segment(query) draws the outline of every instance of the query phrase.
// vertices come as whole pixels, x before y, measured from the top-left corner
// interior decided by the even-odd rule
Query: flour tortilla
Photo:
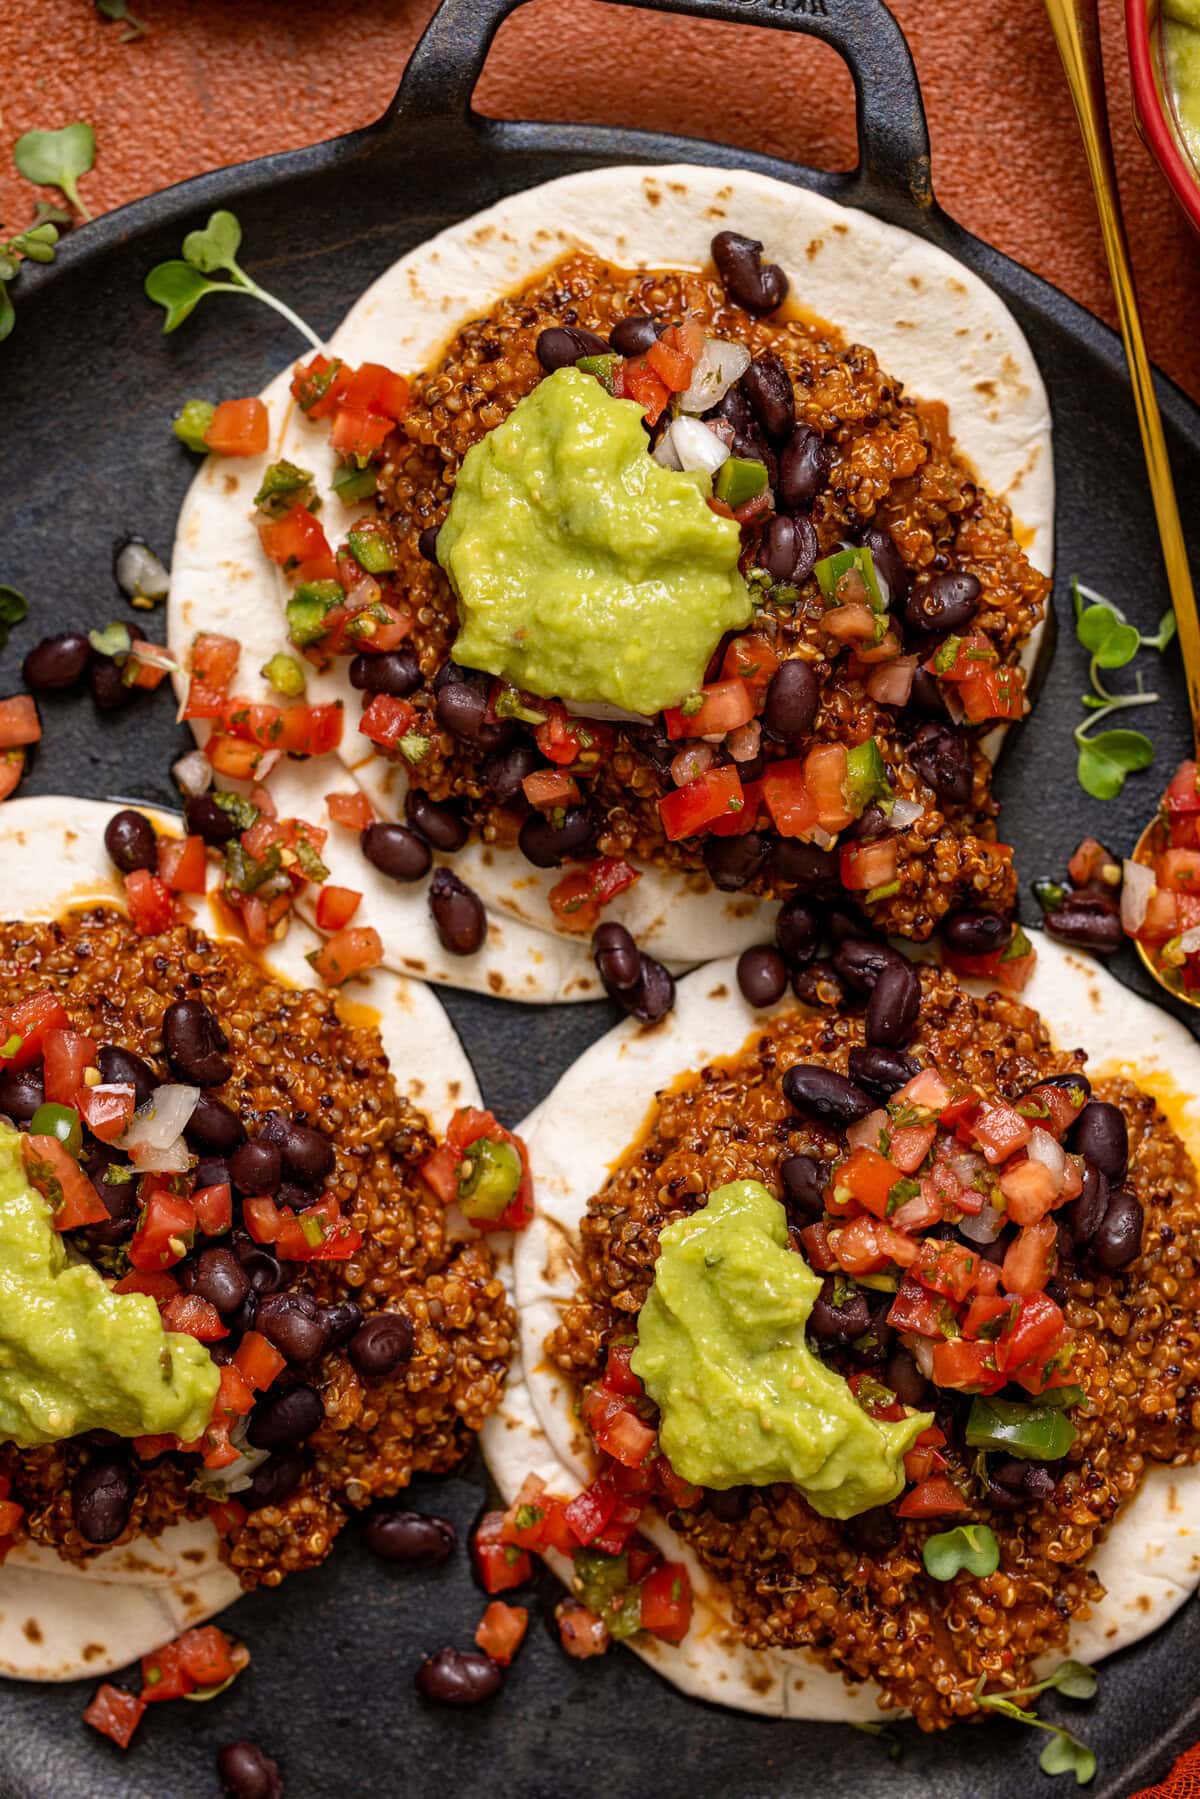
[[[806,309],[877,352],[882,365],[921,398],[946,401],[957,442],[989,488],[1010,501],[1036,566],[1052,570],[1054,489],[1048,402],[1032,353],[1010,312],[984,283],[942,251],[865,213],[763,175],[683,164],[657,168],[615,167],[571,175],[504,200],[419,246],[387,270],[353,306],[328,347],[349,361],[379,360],[407,373],[431,365],[452,333],[573,249],[589,250],[619,266],[701,268],[714,232],[728,227],[759,238],[792,277],[792,297]],[[311,424],[289,399],[290,368],[265,390],[273,430],[270,456],[243,462],[210,458],[195,479],[181,514],[174,552],[169,620],[170,642],[182,657],[196,629],[225,629],[255,644],[253,667],[284,642],[282,577],[263,557],[251,513],[262,468],[282,455],[315,472],[332,532],[340,535],[355,515],[331,493],[334,459],[324,424]],[[471,845],[454,859],[455,870],[479,892],[510,946],[499,969],[488,955],[463,963],[430,945],[424,888],[388,885],[364,903],[363,918],[381,930],[391,966],[448,983],[530,1000],[595,997],[596,979],[577,942],[558,928],[545,898],[559,873],[534,869],[516,850]],[[639,883],[612,903],[606,915],[627,924],[644,948],[673,966],[691,966],[769,937],[775,903],[719,893],[704,877],[648,867]],[[360,706],[342,668],[312,684],[314,695],[341,693],[349,710],[341,758],[384,817],[402,817],[405,774],[371,749],[354,727]],[[528,940],[529,926],[569,958],[569,970],[549,948],[539,965]],[[1043,629],[1037,627],[1022,658],[1031,669]]]
[[[158,1536],[103,1550],[84,1564],[65,1563],[53,1550],[25,1541],[13,1548],[0,1570],[0,1674],[31,1680],[63,1680],[111,1672],[234,1602],[242,1592],[239,1580],[219,1559],[217,1534],[210,1522],[192,1520],[170,1527]],[[5,916],[49,920],[98,902],[123,907],[122,887],[104,848],[103,833],[118,806],[74,798],[42,797],[11,800],[0,809],[0,862],[5,868]],[[399,1087],[441,1130],[458,1106],[482,1104],[472,1068],[441,1005],[428,987],[379,968],[339,989],[338,1002],[351,1022],[376,1024]],[[320,986],[304,956],[320,939],[301,923],[260,959],[268,976],[293,986]],[[197,900],[196,925],[215,940],[228,934],[214,908]],[[159,831],[180,834],[179,817],[139,806]]]
[[[544,1341],[576,1291],[580,1225],[589,1200],[639,1135],[654,1095],[686,1072],[738,1052],[770,1013],[749,1007],[737,986],[735,961],[728,959],[691,974],[679,984],[676,1009],[651,1030],[627,1021],[588,1049],[524,1126],[535,1179],[537,1217],[516,1243],[513,1278],[520,1323],[520,1367],[513,1370],[501,1410],[488,1421],[481,1439],[490,1467],[507,1503],[532,1469],[557,1491],[574,1491],[591,1476],[591,1461],[570,1385],[545,1356]],[[1022,998],[1042,1015],[1059,1047],[1086,1049],[1090,1076],[1124,1073],[1156,1096],[1192,1156],[1200,1164],[1200,1047],[1183,1025],[1119,985],[1103,968],[1038,934],[1038,967]],[[1092,1562],[1108,1593],[1090,1617],[1074,1623],[1068,1653],[1090,1662],[1138,1640],[1164,1623],[1200,1582],[1200,1469],[1153,1466]],[[879,1717],[874,1683],[852,1685],[804,1652],[750,1651],[733,1631],[731,1610],[719,1584],[657,1516],[647,1531],[670,1555],[688,1560],[697,1595],[697,1625],[680,1646],[635,1645],[673,1684],[698,1697],[777,1716],[850,1722]]]

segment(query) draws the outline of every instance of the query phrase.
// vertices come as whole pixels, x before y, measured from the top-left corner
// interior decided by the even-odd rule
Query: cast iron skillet
[[[517,0],[447,0],[422,39],[391,109],[377,126],[325,145],[206,176],[127,207],[71,236],[54,268],[21,275],[16,333],[1,354],[8,477],[0,498],[1,576],[29,594],[35,614],[0,659],[0,691],[16,687],[22,653],[44,631],[126,615],[108,569],[111,540],[138,530],[165,554],[193,462],[170,436],[169,417],[187,395],[252,393],[303,346],[270,314],[248,301],[208,300],[177,336],[164,338],[140,280],[219,204],[238,212],[250,269],[324,332],[382,268],[421,239],[505,194],[573,170],[614,162],[687,160],[755,168],[869,210],[949,250],[1000,290],[1031,337],[1057,418],[1059,572],[1077,571],[1151,625],[1167,602],[1119,347],[1115,336],[1062,294],[960,229],[933,201],[925,120],[911,59],[899,28],[879,0],[661,0],[665,10],[816,34],[844,56],[855,78],[861,161],[852,174],[826,174],[716,145],[628,129],[498,122],[474,113],[470,98],[493,35]],[[421,1655],[446,1643],[468,1644],[484,1603],[462,1553],[444,1570],[401,1573],[368,1560],[351,1526],[324,1569],[240,1602],[228,1621],[253,1644],[254,1668],[216,1705],[155,1707],[124,1759],[78,1722],[91,1683],[58,1688],[4,1687],[0,1787],[15,1799],[62,1795],[210,1796],[216,1744],[250,1734],[283,1756],[289,1795],[446,1794],[508,1799],[720,1795],[857,1799],[868,1790],[906,1799],[1005,1799],[1019,1785],[1061,1794],[1036,1769],[1040,1737],[996,1723],[930,1742],[906,1726],[898,1764],[868,1735],[723,1713],[681,1697],[624,1652],[579,1667],[563,1658],[538,1614],[502,1697],[479,1712],[434,1711],[417,1700],[410,1680]],[[1086,829],[1124,848],[1188,737],[1181,681],[1147,654],[1147,673],[1165,697],[1152,719],[1159,765],[1108,807],[1089,802],[1071,778],[1084,661],[1068,627],[1035,716],[1011,745],[1001,776],[1005,837],[1016,845],[1023,881],[1058,869]],[[1167,1630],[1104,1667],[1097,1703],[1063,1709],[1101,1758],[1094,1793],[1116,1799],[1161,1773],[1176,1750],[1200,1735],[1193,1671],[1200,1656],[1200,1609],[1189,1603]],[[24,790],[175,800],[167,768],[184,744],[166,700],[99,721],[85,701],[46,705],[46,739]],[[515,1122],[611,1018],[601,1004],[542,1011],[453,993],[446,996],[493,1107]],[[1200,519],[1200,412],[1164,381],[1161,396],[1185,519]],[[416,1484],[413,1503],[453,1514],[464,1538],[485,1497],[475,1462],[457,1480]],[[618,54],[646,24],[618,10],[581,23],[579,46]],[[1135,986],[1144,979],[1126,960],[1119,972]]]

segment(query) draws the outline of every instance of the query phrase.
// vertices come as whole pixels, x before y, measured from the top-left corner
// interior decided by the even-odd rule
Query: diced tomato
[[[523,779],[522,785],[525,797],[532,806],[543,810],[558,807],[565,807],[576,802],[579,797],[579,790],[574,780],[560,768],[535,769]]]
[[[1009,1162],[1000,1175],[999,1185],[1006,1202],[1006,1210],[1013,1222],[1023,1226],[1037,1223],[1055,1204],[1060,1196],[1060,1189],[1050,1169],[1038,1161],[1028,1160],[1022,1162]]]
[[[904,1454],[905,1478],[915,1485],[919,1485],[932,1475],[943,1472],[946,1467],[946,1459],[940,1448],[946,1441],[944,1433],[935,1427],[931,1427],[918,1437],[912,1449]]]
[[[901,1499],[897,1507],[898,1514],[903,1517],[919,1519],[964,1513],[970,1509],[968,1503],[947,1476],[943,1474],[933,1476],[917,1485]]]
[[[985,1340],[994,1341],[998,1334],[997,1321],[1007,1317],[1014,1311],[1014,1299],[993,1294],[978,1294],[973,1298],[961,1324],[962,1336],[970,1341]],[[980,1265],[991,1267],[995,1265],[988,1263]]]
[[[993,719],[1010,720],[1021,719],[1026,709],[1024,674],[1019,667],[988,668],[971,675],[960,683],[958,691],[969,723],[978,723]]]
[[[1061,1141],[1076,1121],[1087,1097],[1082,1085],[1067,1087],[1046,1083],[1031,1090],[1020,1103],[1022,1114]]]
[[[831,1272],[839,1265],[830,1238],[830,1229],[827,1223],[819,1222],[800,1230],[799,1235],[804,1248],[805,1258],[813,1269],[821,1273]]]
[[[207,866],[205,842],[202,837],[195,835],[178,839],[160,838],[158,845],[159,877],[168,890],[203,896],[207,886]]]
[[[1006,1250],[1001,1272],[1003,1285],[1011,1294],[1032,1295],[1044,1288],[1054,1268],[1058,1225],[1051,1216],[1024,1228]]]
[[[156,1270],[168,1267],[181,1260],[190,1247],[196,1229],[196,1216],[190,1201],[159,1189],[152,1193],[145,1203],[129,1247],[129,1256],[134,1267],[146,1270]]]
[[[143,935],[155,935],[169,930],[176,921],[175,907],[171,894],[158,877],[143,869],[135,869],[124,877],[125,892],[131,920],[137,933]]]
[[[272,768],[279,759],[278,751],[263,751],[257,744],[220,733],[213,733],[204,745],[204,753],[217,774],[232,780],[249,780],[266,777],[264,765],[269,761]]]
[[[0,1034],[5,1042],[11,1039],[19,1039],[8,1059],[0,1058],[0,1065],[17,1069],[27,1068],[42,1058],[44,1042],[48,1031],[58,1028],[69,1028],[71,1024],[69,1014],[56,994],[45,990],[21,1000],[2,1015]]]
[[[1138,941],[1151,945],[1164,943],[1180,932],[1179,908],[1181,895],[1158,888],[1150,896],[1143,922],[1136,932]]]
[[[979,672],[995,665],[998,659],[998,653],[988,638],[979,632],[956,638],[948,638],[925,664],[926,669],[944,681],[958,684],[976,676]]]
[[[334,792],[325,796],[326,807],[331,820],[336,824],[345,828],[361,832],[376,820],[374,811],[367,796],[361,792],[350,793]]]
[[[1066,1333],[1066,1322],[1061,1309],[1046,1293],[1038,1291],[1022,1296],[1016,1308],[1008,1301],[1010,1311],[1015,1310],[1015,1315],[996,1343],[996,1359],[999,1367],[1010,1371],[1032,1363],[1041,1362],[1053,1352],[1063,1340]]]
[[[26,759],[23,749],[15,748],[0,752],[0,802],[8,798],[16,788],[24,772]]]
[[[701,833],[714,819],[743,811],[744,799],[740,777],[735,766],[712,767],[696,780],[674,790],[659,800],[660,817],[668,839],[674,841]]]
[[[922,1232],[942,1219],[944,1208],[943,1200],[933,1180],[926,1178],[921,1181],[919,1193],[899,1206],[892,1215],[890,1221],[897,1230],[912,1234]]]
[[[251,456],[265,453],[269,445],[269,418],[266,406],[260,398],[253,397],[222,401],[217,404],[211,421],[204,434],[204,442],[210,451],[223,456]]]
[[[260,541],[267,557],[282,568],[296,570],[301,566],[323,561],[328,563],[330,579],[335,576],[336,567],[326,534],[318,518],[305,505],[295,505],[280,519],[259,516],[258,523]]]
[[[544,1482],[538,1475],[530,1474],[526,1478],[512,1503],[504,1514],[504,1524],[500,1534],[502,1541],[515,1544],[521,1548],[539,1551],[545,1546],[545,1508],[547,1501]]]
[[[337,931],[347,925],[356,912],[362,900],[362,894],[354,890],[330,884],[322,886],[318,895],[315,914],[318,927],[324,930]]]
[[[843,744],[818,744],[809,750],[804,759],[804,782],[816,805],[820,827],[834,835],[853,822],[854,814],[847,804],[845,790],[847,766],[847,752]]]
[[[240,1529],[248,1516],[247,1508],[235,1498],[223,1501],[208,1500],[206,1507],[207,1514],[218,1534],[225,1538]]]
[[[528,1611],[524,1608],[510,1606],[501,1601],[493,1601],[488,1605],[475,1633],[475,1642],[492,1660],[502,1666],[508,1666],[524,1638],[528,1622]]]
[[[975,1114],[968,1128],[970,1135],[981,1148],[988,1163],[994,1167],[1006,1161],[1015,1151],[1027,1147],[1033,1126],[1012,1107],[1002,1102],[984,1102]]]
[[[642,1627],[660,1639],[676,1644],[682,1641],[690,1627],[692,1614],[692,1596],[689,1573],[685,1564],[665,1561],[651,1570],[642,1582],[640,1619]]]
[[[585,1403],[589,1394],[594,1396],[590,1408],[585,1404],[584,1417],[599,1449],[626,1467],[639,1467],[646,1459],[656,1442],[656,1433],[616,1396],[605,1392],[604,1388],[590,1388],[585,1396]]]
[[[1029,948],[1024,954],[1014,955],[1007,949],[996,950],[985,955],[965,955],[943,947],[942,956],[944,963],[961,978],[993,982],[1009,993],[1020,993],[1028,983],[1036,963],[1036,951],[1032,943],[1026,938]]]
[[[256,744],[259,748],[298,755],[319,756],[335,749],[342,739],[343,713],[340,702],[315,704],[297,703],[280,707],[269,703],[254,703],[235,697],[227,702],[225,720],[226,731],[235,738]]]
[[[876,629],[876,614],[869,604],[851,601],[838,604],[828,609],[820,618],[820,629],[839,642],[859,646],[874,642]]]
[[[162,646],[134,637],[131,642],[131,648],[122,670],[124,685],[141,690],[154,691],[163,683],[169,671],[159,661],[163,654]]]
[[[643,408],[648,423],[653,425],[663,413],[670,399],[671,390],[650,365],[644,356],[627,359],[622,366],[623,390],[624,396],[633,400]]]
[[[907,1272],[902,1280],[888,1313],[888,1322],[893,1328],[935,1338],[943,1336],[944,1302],[928,1291]]]
[[[876,840],[845,845],[839,851],[839,874],[842,886],[849,891],[871,892],[877,889],[889,887],[896,880],[898,869],[898,845],[896,837],[886,837]]]
[[[201,632],[194,637],[190,657],[190,666],[194,681],[218,693],[224,693],[236,672],[240,657],[240,645],[237,640],[221,634]]]
[[[275,1243],[277,1253],[285,1259],[303,1261],[338,1261],[347,1259],[361,1246],[362,1234],[342,1217],[338,1200],[334,1195],[327,1195],[320,1201],[293,1215],[290,1208],[281,1208],[281,1221]]]
[[[406,414],[409,402],[409,384],[405,377],[380,364],[367,362],[361,365],[351,377],[343,396],[345,407],[382,415],[396,422]]]
[[[816,799],[805,784],[803,764],[797,759],[782,759],[768,764],[761,780],[762,799],[779,834],[788,837],[801,837],[812,831],[819,821],[819,812]]]
[[[330,415],[347,390],[355,371],[337,358],[330,358],[318,353],[306,364],[296,364],[289,390],[310,419],[318,419]]]
[[[504,1512],[494,1511],[484,1515],[472,1538],[472,1555],[478,1577],[488,1594],[495,1594],[523,1584],[532,1578],[532,1565],[528,1553],[513,1544],[504,1541],[501,1534],[505,1521]]]
[[[618,1495],[602,1475],[565,1507],[565,1518],[578,1544],[588,1546],[601,1534],[616,1509]]]
[[[195,1682],[187,1670],[177,1644],[173,1642],[142,1657],[141,1661],[143,1685],[141,1699],[151,1702],[163,1702],[183,1697],[195,1687]]]
[[[131,1270],[113,1285],[112,1291],[118,1294],[135,1293],[144,1294],[153,1298],[161,1311],[181,1291],[178,1281],[167,1272]]]
[[[535,740],[539,751],[550,761],[563,766],[579,763],[589,767],[599,764],[609,753],[613,739],[609,728],[595,721],[572,718],[558,701],[543,702],[539,699],[534,702],[538,710],[546,713],[544,721],[535,728]]]
[[[82,1714],[85,1722],[123,1749],[127,1748],[145,1712],[145,1700],[125,1689],[105,1681],[98,1688]]]
[[[214,1403],[213,1416],[214,1421],[245,1416],[251,1411],[254,1405],[254,1390],[234,1363],[221,1366],[218,1393]]]
[[[132,1120],[135,1107],[135,1092],[133,1086],[117,1083],[81,1087],[76,1094],[74,1104],[88,1130],[104,1142],[111,1143],[124,1134]]]
[[[865,1145],[854,1149],[849,1159],[835,1170],[833,1179],[836,1189],[846,1189],[857,1203],[879,1219],[886,1218],[891,1190],[901,1177],[899,1169],[886,1157]]]
[[[374,458],[382,448],[394,427],[394,421],[385,415],[355,407],[343,406],[336,412],[330,432],[330,443],[343,457],[351,458],[362,464]]]
[[[1200,894],[1200,851],[1188,848],[1168,848],[1157,857],[1155,863],[1155,875],[1159,887],[1171,892],[1194,894]]]
[[[79,1089],[83,1086],[85,1070],[95,1064],[97,1052],[95,1041],[90,1037],[70,1029],[54,1028],[46,1032],[43,1044],[45,1097],[47,1101],[65,1106],[73,1106]]]
[[[249,1387],[257,1391],[266,1390],[286,1365],[286,1359],[265,1336],[253,1329],[244,1333],[235,1353],[233,1363]]]
[[[197,1687],[204,1688],[219,1685],[233,1677],[239,1670],[239,1662],[235,1657],[232,1644],[224,1631],[212,1624],[184,1631],[174,1644],[184,1668]]]
[[[631,1367],[631,1359],[636,1347],[636,1343],[610,1343],[606,1360],[603,1384],[610,1391],[625,1397],[641,1397],[644,1390],[640,1379]]]
[[[922,1241],[913,1270],[914,1277],[925,1287],[948,1298],[957,1304],[966,1298],[972,1289],[980,1259],[979,1252],[956,1242],[927,1238]]]
[[[133,1449],[141,1462],[151,1462],[166,1453],[180,1448],[179,1438],[169,1432],[136,1436],[132,1439]]]
[[[379,965],[383,959],[383,943],[378,931],[371,927],[348,926],[336,932],[311,957],[312,967],[327,985],[337,985],[352,975]]]
[[[544,1516],[542,1528],[545,1550],[555,1550],[565,1555],[572,1555],[578,1545],[578,1540],[571,1528],[566,1516],[569,1501],[560,1496],[547,1496],[543,1502]]]
[[[216,1236],[228,1231],[232,1225],[232,1192],[228,1182],[211,1185],[193,1192],[191,1200],[199,1228],[205,1236]]]
[[[848,1273],[855,1275],[879,1272],[892,1260],[905,1265],[915,1260],[917,1245],[887,1224],[862,1214],[831,1234],[830,1244],[839,1266]]]
[[[406,700],[386,694],[376,694],[363,710],[359,728],[361,733],[383,750],[389,752],[395,750],[402,739],[411,731],[416,720],[416,711]]]
[[[477,1229],[524,1229],[533,1216],[533,1187],[526,1146],[521,1137],[506,1130],[489,1111],[467,1106],[455,1112],[447,1129],[445,1142],[422,1164],[421,1172],[424,1179],[446,1206],[453,1204],[458,1196],[458,1176],[465,1152],[471,1144],[485,1137],[510,1144],[517,1149],[522,1165],[522,1179],[516,1195],[496,1221],[478,1220]]]
[[[0,751],[31,744],[40,740],[43,733],[34,698],[27,694],[19,694],[0,701]]]
[[[921,1070],[904,1085],[892,1098],[896,1105],[910,1104],[928,1113],[940,1114],[950,1101],[950,1090],[936,1068],[928,1067]]]
[[[939,1386],[968,1392],[996,1390],[1003,1382],[1003,1376],[996,1372],[994,1345],[985,1341],[969,1341],[961,1338],[935,1343],[933,1351],[933,1381]]]
[[[757,701],[761,699],[772,677],[780,665],[780,658],[767,638],[757,633],[750,633],[733,638],[727,647],[720,670],[721,680],[727,681],[739,678],[743,680]]]
[[[652,344],[645,354],[645,362],[671,392],[684,392],[690,384],[694,359],[668,343],[665,334]]]
[[[209,1301],[194,1293],[180,1293],[168,1303],[162,1314],[163,1329],[189,1335],[204,1343],[216,1341],[230,1334],[216,1309]]]
[[[27,1176],[31,1184],[46,1201],[51,1210],[53,1227],[60,1232],[91,1224],[107,1222],[109,1214],[97,1191],[75,1160],[55,1136],[27,1134],[21,1137],[21,1150]]]
[[[890,1132],[889,1156],[899,1171],[906,1174],[913,1174],[920,1168],[933,1144],[937,1130],[936,1124],[904,1126]]]
[[[583,933],[592,931],[599,920],[599,914],[610,901],[640,879],[640,872],[622,858],[604,856],[567,873],[551,888],[548,897],[553,914],[566,929]]]
[[[677,739],[723,736],[751,720],[755,712],[754,702],[749,688],[742,678],[734,678],[704,686],[699,691],[700,705],[696,710],[685,711],[682,707],[668,708],[663,713],[668,738]]]

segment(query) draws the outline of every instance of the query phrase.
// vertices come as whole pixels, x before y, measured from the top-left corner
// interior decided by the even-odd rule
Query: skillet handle
[[[904,34],[883,0],[609,0],[651,12],[663,11],[735,23],[750,23],[815,36],[838,51],[848,65],[855,87],[860,163],[854,174],[838,183],[839,196],[852,202],[859,193],[871,195],[875,208],[899,215],[927,214],[933,206],[928,131],[915,69]],[[497,29],[523,0],[443,0],[413,52],[396,96],[381,125],[384,131],[421,122],[480,128],[486,123],[472,107],[472,96]]]

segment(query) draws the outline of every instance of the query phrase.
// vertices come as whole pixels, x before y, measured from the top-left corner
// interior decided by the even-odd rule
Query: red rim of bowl
[[[1172,122],[1167,114],[1168,101],[1157,78],[1155,64],[1159,53],[1150,13],[1158,14],[1154,0],[1126,0],[1126,24],[1135,112],[1141,132],[1162,170],[1176,198],[1196,229],[1200,232],[1200,174],[1179,145]]]

